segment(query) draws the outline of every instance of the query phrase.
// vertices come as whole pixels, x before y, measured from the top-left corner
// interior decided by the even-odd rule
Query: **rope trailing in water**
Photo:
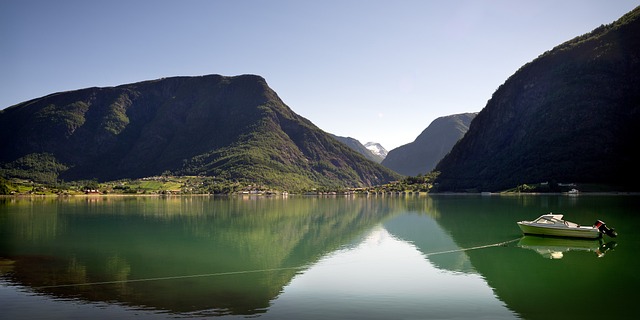
[[[467,248],[463,248],[454,250],[450,250],[444,251],[425,254],[426,258],[433,255],[437,255],[451,253],[462,252],[480,249],[493,247],[504,246],[510,243],[520,240],[522,238],[518,238],[514,239],[498,243],[486,245]]]
[[[33,287],[33,289],[43,289],[56,288],[80,286],[102,285],[126,283],[141,282],[153,281],[168,280],[192,278],[220,276],[231,275],[255,273],[289,270],[302,269],[308,266],[298,266],[296,267],[287,267],[255,270],[235,271],[215,273],[202,274],[190,275],[174,276],[150,278],[139,279],[119,280],[112,281],[92,282],[70,284],[66,284],[45,286]]]
[[[34,287],[32,288],[37,290],[44,289],[71,287],[82,286],[103,285],[141,282],[168,280],[192,278],[221,276],[267,272],[304,269],[308,267],[306,264],[302,266],[288,267],[255,270],[235,271],[215,273],[189,275],[162,277],[138,279],[120,280],[111,281],[93,282],[54,285]],[[425,254],[426,257],[437,255],[467,251],[493,247],[504,246],[510,243],[520,240],[520,238],[493,244],[460,249],[443,251]]]

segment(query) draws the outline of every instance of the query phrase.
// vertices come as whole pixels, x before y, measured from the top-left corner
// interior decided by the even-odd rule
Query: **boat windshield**
[[[543,215],[534,221],[534,223],[545,224],[564,224],[564,222],[562,219],[562,215]]]

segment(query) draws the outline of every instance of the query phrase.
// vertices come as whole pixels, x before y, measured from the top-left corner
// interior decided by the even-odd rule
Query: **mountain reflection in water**
[[[121,305],[125,310],[119,317],[134,317],[143,313],[155,318],[216,316],[228,318],[258,316],[264,319],[354,317],[361,318],[477,318],[562,318],[591,315],[590,306],[606,302],[609,315],[624,317],[634,304],[638,282],[634,267],[639,261],[633,252],[640,248],[640,241],[633,231],[640,225],[635,215],[625,214],[638,207],[638,197],[543,197],[408,196],[404,197],[291,197],[287,198],[145,197],[46,198],[0,199],[0,278],[2,282],[0,313],[28,317],[34,312],[43,312],[52,303],[29,303],[51,297],[64,311],[48,315],[53,318],[66,318],[66,312],[83,309],[76,304],[97,303],[85,316]],[[522,237],[515,222],[547,211],[570,212],[581,220],[605,219],[620,232],[618,248],[611,243],[560,243]],[[539,310],[539,302],[561,296],[564,303]],[[563,259],[543,259],[540,251],[563,252]],[[604,258],[595,258],[605,250],[609,250]],[[616,295],[606,294],[605,288],[613,289]]]
[[[307,266],[373,226],[390,213],[388,206],[368,206],[366,201],[324,201],[320,199],[230,199],[177,197],[161,199],[151,198],[103,198],[82,200],[76,199],[49,203],[55,210],[44,212],[27,200],[16,204],[13,209],[20,211],[9,215],[2,229],[12,243],[0,254],[12,262],[9,278],[38,292],[66,298],[80,298],[92,301],[117,301],[126,305],[150,307],[173,312],[190,312],[198,310],[212,310],[213,314],[253,314],[269,307],[269,303],[298,272],[301,266]],[[95,282],[99,287],[82,285]],[[212,275],[199,277],[193,275]]]
[[[548,211],[564,213],[577,223],[587,223],[600,219],[615,227],[619,234],[615,250],[609,250],[603,258],[597,259],[595,253],[575,252],[564,254],[562,259],[545,259],[536,251],[519,247],[515,243],[504,247],[466,252],[475,271],[481,274],[494,290],[496,296],[519,315],[527,319],[556,319],[591,318],[603,316],[620,319],[634,318],[640,282],[636,269],[640,262],[637,252],[640,248],[640,217],[637,213],[640,209],[640,196],[601,196],[595,195],[572,197],[551,195],[547,196],[479,197],[454,196],[441,198],[435,205],[439,212],[438,224],[462,247],[473,245],[477,241],[493,242],[521,236],[515,221],[530,219]],[[598,307],[602,308],[602,314],[597,311]]]

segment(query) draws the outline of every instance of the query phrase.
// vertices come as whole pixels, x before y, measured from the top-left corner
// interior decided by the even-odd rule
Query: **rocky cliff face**
[[[557,47],[524,66],[499,87],[485,107],[474,120],[465,136],[440,163],[435,169],[442,172],[438,180],[441,191],[496,191],[522,184],[547,181],[596,183],[633,188],[640,177],[638,166],[640,159],[636,151],[640,120],[640,39],[640,7],[610,25],[602,26],[590,33],[576,38]]]
[[[379,165],[369,161],[336,141],[309,121],[296,114],[284,104],[262,77],[250,75],[231,77],[212,75],[199,77],[176,77],[106,88],[92,88],[54,94],[22,103],[0,111],[0,171],[4,176],[21,175],[37,172],[56,179],[93,179],[108,180],[158,175],[167,170],[177,174],[200,174],[252,181],[284,187],[297,186],[356,186],[382,183],[397,178],[395,174]]]
[[[466,133],[471,122],[478,113],[464,113],[437,118],[411,143],[399,147],[390,151],[382,163],[385,166],[403,175],[414,176],[427,173],[434,169],[436,165]]]

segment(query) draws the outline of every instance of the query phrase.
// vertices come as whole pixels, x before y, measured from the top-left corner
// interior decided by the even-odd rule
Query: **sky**
[[[637,0],[414,0],[324,0],[320,1],[198,0],[170,1],[160,0],[100,1],[78,0],[0,0],[0,109],[52,93],[97,86],[104,87],[174,76],[257,74],[265,78],[268,84],[291,109],[327,132],[357,139],[364,144],[373,140],[389,150],[411,142],[436,118],[457,113],[481,111],[497,88],[522,66],[553,47],[602,25],[611,23],[640,4]]]

